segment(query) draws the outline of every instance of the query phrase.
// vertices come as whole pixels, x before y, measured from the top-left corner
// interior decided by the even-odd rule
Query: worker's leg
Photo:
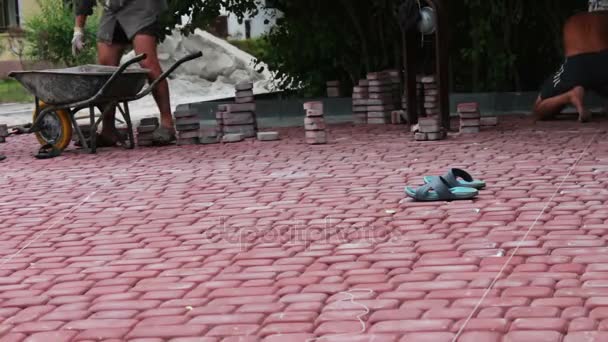
[[[551,118],[560,113],[567,105],[572,104],[576,109],[579,114],[579,121],[584,122],[588,121],[590,118],[590,113],[584,106],[584,96],[585,92],[583,87],[577,86],[565,93],[552,97],[544,99],[538,97],[534,107],[534,115],[539,120],[543,120]]]
[[[118,66],[123,55],[126,45],[119,43],[115,43],[99,42],[97,47],[98,49],[98,61],[100,65]],[[117,142],[119,140],[114,136],[115,124],[115,108],[112,108],[104,117],[102,123],[102,130],[101,135],[105,141]]]
[[[146,54],[147,58],[140,63],[143,68],[150,70],[149,79],[151,82],[160,77],[163,72],[157,54],[157,37],[154,35],[147,32],[137,34],[133,40],[134,49],[137,54]],[[153,95],[159,109],[161,118],[161,126],[173,134],[175,130],[171,111],[168,81],[164,80],[161,83],[160,81],[153,91]]]
[[[542,86],[538,97],[534,106],[534,114],[538,120],[543,120],[551,118],[560,113],[567,105],[572,104],[576,109],[579,114],[579,121],[584,122],[590,118],[590,114],[586,109],[583,104],[585,92],[584,85],[589,83],[589,76],[585,70],[587,61],[575,56],[567,58],[558,71],[547,79]]]

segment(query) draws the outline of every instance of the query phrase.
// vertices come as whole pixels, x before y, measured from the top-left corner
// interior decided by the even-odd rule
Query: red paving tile
[[[331,127],[331,143],[323,146],[306,146],[301,129],[282,129],[283,141],[265,143],[250,141],[237,144],[126,150],[103,149],[95,156],[71,150],[55,160],[40,161],[30,156],[37,149],[32,136],[13,137],[0,150],[9,157],[0,166],[0,341],[80,341],[105,339],[111,341],[413,341],[605,341],[608,337],[608,176],[607,121],[584,125],[568,121],[534,124],[529,120],[510,116],[498,128],[434,143],[418,143],[402,128],[394,126],[356,127],[345,125]],[[463,167],[490,184],[476,200],[447,203],[414,203],[404,198],[403,186],[420,184],[423,175],[442,173],[449,167]]]

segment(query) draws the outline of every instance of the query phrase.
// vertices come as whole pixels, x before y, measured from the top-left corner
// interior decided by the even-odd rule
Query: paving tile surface
[[[92,156],[71,150],[55,160],[39,161],[31,157],[37,147],[32,136],[11,137],[0,149],[9,158],[0,165],[0,341],[408,341],[606,341],[608,337],[608,124],[605,120],[586,125],[565,121],[536,124],[522,117],[503,118],[499,127],[438,142],[414,142],[411,134],[397,126],[357,127],[346,125],[330,126],[328,145],[307,146],[302,129],[282,129],[282,141],[127,150],[105,149]],[[476,200],[447,203],[414,203],[404,198],[404,185],[420,185],[424,175],[444,173],[447,167],[463,167],[489,184]]]

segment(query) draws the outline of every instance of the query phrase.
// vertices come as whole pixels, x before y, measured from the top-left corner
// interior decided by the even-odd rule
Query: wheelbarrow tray
[[[67,105],[93,98],[119,67],[96,65],[83,65],[69,68],[13,72],[8,75],[17,80],[32,94],[45,103],[51,105]],[[118,101],[136,96],[142,89],[148,80],[149,70],[140,68],[127,68],[104,94],[100,97],[98,102]]]

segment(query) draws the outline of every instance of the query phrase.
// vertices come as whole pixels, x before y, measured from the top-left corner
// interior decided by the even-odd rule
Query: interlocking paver
[[[439,144],[415,143],[402,127],[329,126],[334,143],[312,148],[305,143],[300,129],[281,129],[282,142],[271,146],[254,141],[230,145],[207,145],[133,150],[103,149],[95,156],[70,150],[50,161],[36,161],[29,156],[36,146],[31,136],[12,137],[1,149],[9,158],[0,165],[0,341],[74,340],[209,341],[371,341],[480,341],[606,341],[608,284],[608,180],[608,145],[604,119],[590,126],[561,121],[531,124],[528,119],[513,117],[478,135],[455,136]],[[476,200],[447,203],[414,203],[404,198],[403,186],[420,184],[423,175],[444,173],[447,167],[463,167],[489,183]]]

